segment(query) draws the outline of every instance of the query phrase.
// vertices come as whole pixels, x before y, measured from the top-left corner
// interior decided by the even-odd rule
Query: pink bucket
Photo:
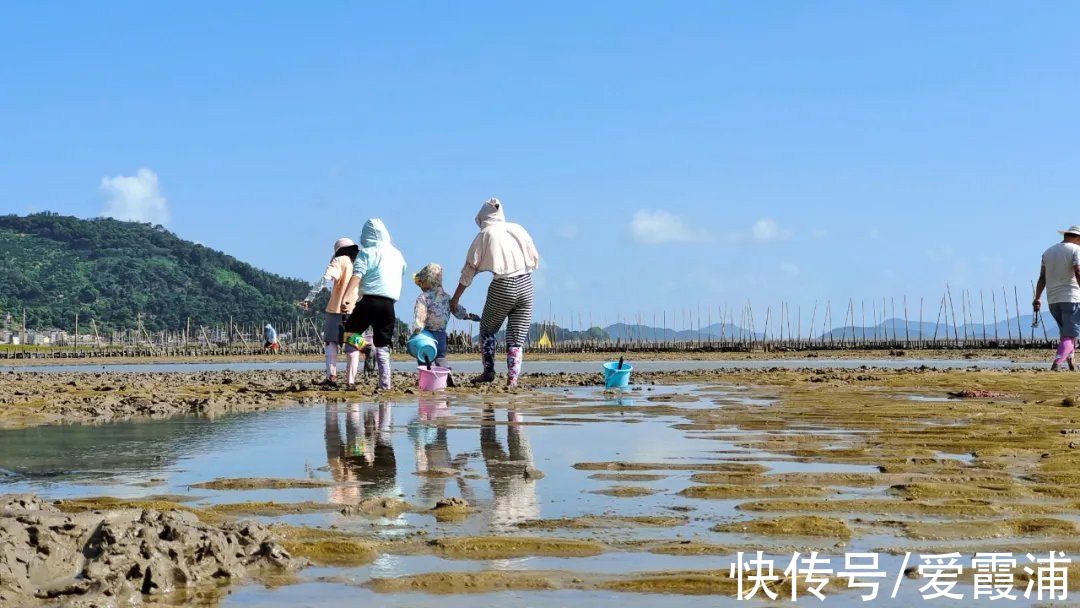
[[[435,391],[444,390],[447,386],[447,379],[451,371],[451,369],[437,366],[432,366],[430,370],[425,366],[418,366],[419,377],[418,382],[420,391]]]

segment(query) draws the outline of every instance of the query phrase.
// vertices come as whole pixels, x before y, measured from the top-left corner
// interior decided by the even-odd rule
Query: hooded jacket
[[[476,222],[480,230],[469,248],[459,282],[468,288],[477,272],[492,272],[496,278],[506,278],[531,273],[539,267],[539,254],[530,235],[521,225],[505,221],[504,206],[497,198],[493,198],[484,203],[476,217]]]
[[[396,301],[400,298],[403,279],[407,265],[402,253],[393,245],[389,232],[380,218],[371,218],[365,224],[362,230],[360,241],[360,250],[353,267],[353,273],[362,277],[359,291],[366,296],[382,296]]]

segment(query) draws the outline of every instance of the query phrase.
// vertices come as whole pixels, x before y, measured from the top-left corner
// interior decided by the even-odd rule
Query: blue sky
[[[8,5],[0,29],[0,212],[54,211],[88,217],[104,214],[161,219],[172,231],[276,272],[308,279],[317,276],[337,235],[357,235],[367,216],[382,216],[414,269],[430,261],[442,262],[452,283],[475,230],[472,218],[481,201],[495,194],[533,234],[544,258],[538,298],[564,324],[570,312],[597,320],[754,302],[758,311],[783,299],[808,311],[815,301],[926,296],[930,310],[948,281],[958,290],[1028,285],[1056,229],[1079,222],[1080,94],[1077,3],[934,2],[623,2],[457,3],[20,3]],[[479,309],[485,282],[477,282],[465,302]]]

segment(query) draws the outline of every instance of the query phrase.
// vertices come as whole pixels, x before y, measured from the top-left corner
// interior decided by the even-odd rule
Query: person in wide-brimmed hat
[[[1043,254],[1041,267],[1032,308],[1037,313],[1041,308],[1041,296],[1045,289],[1051,313],[1059,328],[1060,340],[1056,355],[1051,369],[1058,370],[1063,362],[1067,363],[1070,369],[1075,369],[1073,359],[1077,338],[1080,334],[1080,226],[1074,225],[1058,232],[1063,235],[1063,240],[1047,249]]]

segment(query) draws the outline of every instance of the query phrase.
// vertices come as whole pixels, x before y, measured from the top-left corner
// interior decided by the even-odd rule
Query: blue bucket
[[[629,386],[630,377],[633,367],[625,362],[619,370],[619,362],[608,362],[603,365],[605,384],[606,388],[625,388]]]
[[[437,343],[435,338],[429,332],[422,331],[409,339],[407,343],[407,351],[412,355],[417,358],[418,363],[423,364],[429,362],[434,362],[437,356]]]

